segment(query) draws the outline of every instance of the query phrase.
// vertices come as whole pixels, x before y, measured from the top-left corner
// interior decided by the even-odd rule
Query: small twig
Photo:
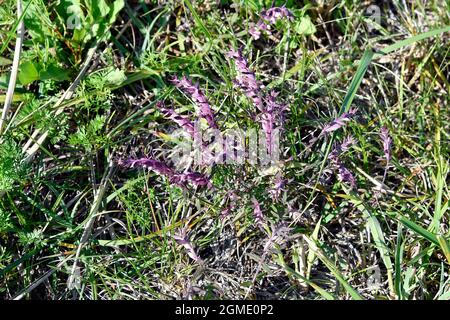
[[[24,23],[22,17],[22,0],[17,0],[17,16],[20,21],[19,22],[17,30],[17,36],[15,48],[14,56],[8,88],[2,113],[0,120],[0,134],[2,133],[5,122],[11,106],[16,84],[18,72],[20,57],[25,32]]]

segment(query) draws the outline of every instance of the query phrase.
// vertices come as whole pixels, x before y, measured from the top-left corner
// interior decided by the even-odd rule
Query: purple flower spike
[[[273,201],[278,201],[281,195],[281,193],[283,190],[285,183],[286,182],[282,179],[281,174],[277,174],[273,186],[269,191]]]
[[[166,107],[163,102],[158,102],[156,105],[158,109],[162,112],[165,117],[172,120],[185,130],[190,136],[194,137],[194,125],[188,118],[181,115],[171,109]]]
[[[275,121],[273,113],[265,111],[261,116],[261,125],[266,137],[266,140],[267,150],[270,155],[272,152],[272,144],[273,136],[272,138],[273,130],[273,126]]]
[[[171,183],[172,183],[176,184],[181,187],[186,187],[186,183],[190,183],[195,186],[201,187],[205,186],[209,188],[213,187],[209,179],[204,175],[200,173],[196,172],[191,172],[189,173],[174,174],[170,179]]]
[[[242,89],[246,95],[260,111],[264,111],[263,102],[261,96],[261,86],[256,79],[255,75],[248,67],[246,59],[243,56],[241,51],[230,50],[226,55],[231,61],[233,61],[238,72],[237,78],[233,81],[235,85]]]
[[[177,243],[185,248],[186,252],[190,258],[197,262],[199,262],[202,260],[201,259],[197,254],[193,246],[186,238],[185,232],[180,232],[182,233],[174,234],[173,237],[174,239]]]
[[[293,229],[289,227],[284,223],[280,223],[280,224],[275,226],[271,225],[271,234],[267,242],[264,247],[264,252],[267,253],[272,249],[273,249],[275,244],[276,245],[283,246],[288,239],[292,230]]]
[[[329,156],[330,160],[334,161],[336,159],[340,156],[340,154],[345,152],[348,151],[351,146],[351,145],[355,144],[355,141],[353,137],[352,136],[348,136],[343,140],[342,144],[336,143],[333,148]]]
[[[164,175],[169,177],[169,178],[173,177],[175,173],[174,170],[169,167],[164,163],[163,162],[152,159],[144,158],[140,158],[142,159],[135,159],[121,160],[119,161],[119,165],[126,167],[134,168],[135,167],[141,167],[148,168],[157,173],[161,175]]]
[[[184,92],[191,97],[194,102],[196,103],[199,108],[199,112],[200,116],[204,118],[207,122],[210,128],[218,129],[217,123],[216,123],[214,118],[214,114],[210,105],[205,95],[200,91],[198,83],[194,85],[191,80],[184,76],[180,79],[175,77],[172,81],[175,85],[178,88]]]
[[[339,161],[338,172],[338,178],[340,182],[346,182],[350,184],[353,189],[356,189],[357,187],[356,179],[355,178],[351,171],[346,168],[343,164],[343,163]]]
[[[352,119],[355,115],[357,111],[356,109],[350,109],[349,111],[344,113],[340,116],[323,127],[323,128],[320,135],[322,135],[335,131],[339,129],[347,124],[347,122],[351,121]]]
[[[280,7],[273,7],[267,10],[261,11],[261,20],[253,27],[248,31],[255,41],[260,38],[262,30],[267,33],[270,34],[269,27],[270,25],[275,24],[278,20],[285,19],[292,21],[293,19],[293,14],[284,6]]]
[[[262,31],[263,31],[270,34],[270,30],[269,32],[268,27],[261,19],[256,25],[251,27],[249,30],[250,35],[251,35],[254,40],[258,40],[260,38]]]
[[[388,165],[391,159],[391,153],[392,139],[389,135],[389,132],[387,128],[382,126],[380,136],[383,143],[383,151],[386,159]]]
[[[384,155],[386,159],[386,165],[383,178],[383,184],[385,180],[387,175],[387,174],[391,158],[392,139],[389,135],[389,131],[388,131],[387,127],[382,127],[381,130],[380,135],[383,145],[383,149]]]
[[[274,126],[277,119],[281,119],[283,113],[286,108],[286,105],[281,105],[276,102],[276,98],[278,95],[278,93],[274,91],[270,91],[270,92],[266,101],[266,106],[263,111],[261,115],[261,124],[266,136],[266,142],[269,154],[273,153],[272,152],[273,142],[272,144]]]
[[[254,26],[249,29],[249,33],[252,37],[254,40],[258,40],[259,39],[261,35],[261,31],[256,27],[258,26]]]
[[[284,6],[280,7],[273,7],[267,10],[261,12],[261,18],[265,20],[269,23],[271,24],[275,24],[278,20],[282,19],[293,20],[293,14]]]
[[[260,207],[260,205],[258,201],[254,198],[252,200],[254,207],[254,216],[256,224],[261,228],[263,227],[264,223],[264,216]]]
[[[354,143],[355,145],[355,139],[351,136],[347,136],[343,141],[340,147],[341,151],[342,152],[346,152]]]
[[[212,185],[209,179],[204,175],[200,173],[196,172],[190,172],[192,173],[187,173],[183,174],[183,178],[194,185],[202,187],[202,186],[206,186],[211,189]]]
[[[353,190],[357,188],[357,184],[356,179],[353,174],[349,169],[345,167],[344,163],[341,161],[340,157],[341,153],[347,151],[351,145],[355,143],[354,138],[350,136],[345,138],[342,144],[337,143],[333,148],[329,155],[329,158],[338,173],[337,174],[338,180],[341,182],[346,182],[350,184]]]
[[[221,210],[220,217],[223,221],[227,216],[229,216],[231,210],[230,207],[225,207],[225,208]]]
[[[201,187],[205,186],[211,189],[213,186],[209,179],[201,173],[196,172],[182,173],[178,173],[164,163],[153,159],[143,158],[141,159],[136,159],[120,160],[119,163],[120,166],[128,167],[132,168],[137,167],[141,167],[148,168],[160,175],[165,176],[169,178],[170,182],[184,188],[186,187],[186,183],[190,183],[195,186]]]

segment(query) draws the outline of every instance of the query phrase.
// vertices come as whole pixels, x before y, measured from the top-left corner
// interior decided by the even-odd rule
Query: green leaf
[[[117,69],[112,69],[112,70],[105,74],[105,81],[109,84],[114,86],[115,85],[119,85],[124,81],[127,79],[127,78],[124,71],[116,68]]]
[[[405,294],[402,285],[402,268],[403,258],[404,252],[405,242],[403,238],[402,224],[398,224],[397,231],[397,239],[395,253],[395,279],[394,284],[397,297],[401,300],[405,299]]]
[[[345,112],[348,112],[354,97],[357,91],[372,60],[374,53],[371,49],[366,49],[360,62],[357,70],[351,82],[348,90],[341,107],[339,115]]]
[[[443,300],[447,301],[450,300],[450,291],[448,291],[444,293],[437,299],[439,300]]]
[[[74,0],[70,1],[65,1],[65,3],[67,3],[66,11],[69,16],[74,16],[74,15],[78,18],[84,20],[85,17],[82,9],[81,4],[79,0]]]
[[[80,45],[84,44],[93,38],[104,35],[107,31],[109,27],[116,19],[119,12],[124,6],[124,1],[122,0],[111,1],[101,0],[86,0],[82,3],[78,0],[63,0],[58,7],[58,12],[62,19],[67,25],[69,21],[72,26],[73,32],[72,41]]]
[[[24,15],[24,19],[25,28],[28,34],[35,40],[37,40],[42,43],[47,39],[50,39],[52,35],[51,28],[52,21],[48,17],[46,8],[42,7],[44,2],[30,0],[23,3],[28,5]]]
[[[83,40],[87,40],[89,38],[89,34],[86,30],[86,29],[81,28],[83,29],[76,29],[74,30],[72,40],[79,43],[83,42]]]
[[[316,257],[314,252],[313,250],[309,250],[308,252],[307,261],[307,267],[306,278],[310,279],[309,278],[311,273],[312,267]],[[311,236],[311,240],[316,241],[318,241],[318,237],[321,225],[322,219],[322,217],[321,216],[319,220],[317,223]]]
[[[18,78],[20,82],[22,85],[26,85],[31,83],[39,79],[39,65],[36,64],[30,61],[29,61],[22,63],[19,68],[19,73]]]
[[[0,57],[0,66],[4,66],[13,64],[12,63],[12,60],[2,57]]]
[[[71,135],[68,140],[71,145],[81,147],[90,152],[96,148],[100,148],[106,144],[107,140],[103,134],[102,129],[106,122],[106,117],[97,115],[94,119],[90,120],[90,122],[84,126],[80,126],[77,131],[77,132]]]
[[[50,64],[47,69],[40,72],[39,76],[41,81],[42,80],[48,80],[63,81],[68,80],[70,79],[68,71],[64,69],[53,64]]]
[[[314,24],[312,22],[309,16],[305,16],[301,18],[300,22],[296,23],[294,29],[298,34],[303,35],[311,35],[315,33],[316,32],[316,28]]]
[[[190,0],[184,0],[184,2],[189,9],[194,19],[195,23],[202,31],[207,37],[210,41],[212,39],[212,35],[203,23],[195,9]]]
[[[149,234],[134,237],[131,235],[132,237],[127,239],[104,240],[98,240],[98,245],[101,246],[110,247],[125,246],[134,244],[140,242],[155,238],[155,237],[163,235],[170,231],[174,230],[177,228],[179,228],[182,223],[182,221],[177,221],[179,222],[175,222],[171,225],[163,227],[161,230],[153,232]]]
[[[45,69],[37,63],[31,61],[27,61],[20,65],[20,71],[18,76],[19,80],[22,85],[27,85],[35,81],[40,80],[47,80],[64,81],[70,79],[68,71],[54,64],[51,64]]]
[[[124,1],[122,0],[117,0],[113,2],[111,9],[109,21],[110,24],[114,23],[114,22],[116,19],[119,12],[123,9],[124,5]]]
[[[312,287],[315,290],[324,298],[327,300],[335,300],[335,297],[331,294],[320,287],[312,281],[307,278],[304,277],[291,268],[283,261],[278,261],[289,275],[299,279],[301,281],[306,283]]]
[[[11,139],[8,139],[0,144],[0,191],[7,191],[13,189],[14,185],[19,182],[25,179],[27,171],[27,166],[23,162],[23,155],[21,149],[16,142]]]
[[[86,3],[87,8],[90,15],[93,19],[95,21],[99,22],[108,15],[110,9],[108,5],[105,0],[87,0]]]

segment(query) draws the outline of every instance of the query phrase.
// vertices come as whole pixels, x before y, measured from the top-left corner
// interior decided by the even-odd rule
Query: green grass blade
[[[210,40],[212,40],[212,36],[211,34],[202,21],[194,8],[190,0],[184,0],[184,2],[189,9],[196,23],[207,37]]]
[[[402,284],[402,264],[403,260],[404,250],[405,243],[403,239],[402,224],[398,224],[397,231],[397,240],[395,254],[395,277],[394,281],[395,291],[398,298],[400,300],[404,299],[404,292]]]
[[[393,278],[393,272],[394,270],[390,255],[389,249],[385,240],[384,234],[382,229],[380,223],[377,218],[369,208],[369,207],[364,204],[362,200],[359,199],[355,192],[353,194],[356,198],[351,197],[350,201],[362,212],[364,216],[367,220],[368,225],[372,235],[375,246],[378,250],[385,266],[386,266],[389,285],[392,294],[395,292]]]
[[[22,256],[6,266],[1,270],[0,271],[0,278],[2,278],[9,272],[13,270],[22,263],[33,257],[34,255],[38,253],[40,249],[38,247],[30,252],[27,253]]]
[[[411,230],[418,234],[432,243],[438,245],[436,246],[440,246],[440,244],[436,236],[432,233],[420,226],[406,218],[402,216],[398,216],[398,220],[404,225]]]
[[[341,114],[348,111],[356,93],[367,70],[370,63],[371,63],[374,53],[371,49],[367,49],[364,53],[363,57],[362,57],[354,77],[351,82],[349,89],[343,101],[339,114]]]
[[[335,265],[323,252],[316,243],[316,242],[309,238],[304,235],[305,240],[308,244],[310,249],[314,251],[317,256],[325,265],[341,284],[354,300],[363,300],[363,297],[347,282],[342,274]]]
[[[437,236],[438,243],[439,241],[440,246],[443,251],[448,263],[450,264],[450,246],[446,238],[440,235]]]
[[[381,50],[381,53],[379,53],[375,54],[374,58],[377,58],[385,54],[387,54],[397,50],[403,47],[407,46],[424,39],[438,35],[445,32],[449,32],[450,30],[450,25],[445,27],[433,30],[423,33],[417,35],[397,42]]]
[[[306,278],[308,278],[309,279],[313,263],[314,263],[316,256],[313,250],[309,250],[308,252],[307,259],[307,265]],[[311,236],[311,237],[313,241],[317,241],[322,219],[322,216],[317,223],[315,228]]]
[[[323,289],[312,281],[304,277],[291,268],[285,264],[283,264],[283,267],[288,274],[306,283],[312,287],[315,290],[324,298],[327,300],[335,300],[335,297],[331,294],[325,290]]]

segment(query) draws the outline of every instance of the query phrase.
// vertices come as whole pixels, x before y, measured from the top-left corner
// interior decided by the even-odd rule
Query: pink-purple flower
[[[254,210],[254,216],[256,224],[258,227],[263,228],[264,224],[264,216],[261,209],[259,202],[255,198],[252,199]]]
[[[212,185],[209,179],[204,175],[200,173],[196,172],[189,172],[185,173],[179,174],[185,182],[186,181],[187,181],[196,186],[197,186],[201,187],[206,186],[210,188],[212,187]]]
[[[316,141],[322,137],[343,127],[347,125],[355,116],[357,112],[357,109],[352,108],[347,112],[345,112],[340,116],[323,126],[321,131],[319,135],[311,139],[309,143],[308,148],[312,148],[311,147]],[[336,146],[340,148],[342,146]]]
[[[201,262],[201,259],[196,252],[192,244],[187,238],[185,231],[180,232],[173,235],[173,239],[186,250],[187,255],[192,259],[197,262]]]
[[[249,29],[249,32],[255,41],[260,38],[262,32],[270,33],[269,26],[275,24],[279,20],[285,19],[291,21],[293,20],[293,14],[284,6],[280,7],[273,7],[269,9],[261,11],[260,15],[261,19],[257,23],[257,24]]]
[[[383,149],[384,155],[386,159],[387,165],[388,165],[391,159],[391,153],[392,139],[389,135],[389,131],[388,131],[387,127],[382,127],[381,130],[380,135],[383,145]]]
[[[340,146],[341,152],[346,152],[350,147],[356,143],[355,139],[350,135],[345,138]]]
[[[349,183],[353,189],[357,189],[357,184],[356,179],[353,174],[344,164],[340,158],[341,154],[342,153],[348,150],[351,145],[355,143],[354,138],[350,136],[345,138],[342,144],[336,143],[333,149],[329,154],[329,158],[333,166],[337,172],[337,176],[339,181]]]
[[[282,246],[286,243],[285,242],[289,239],[292,229],[284,223],[283,222],[279,224],[271,226],[271,233],[269,238],[267,242],[264,247],[264,252],[265,254],[272,250],[273,249],[275,245]]]
[[[285,185],[285,181],[282,177],[281,174],[277,174],[273,183],[273,185],[269,192],[273,201],[278,201],[280,197],[282,192]]]
[[[166,107],[163,102],[158,102],[156,105],[157,107],[162,113],[166,118],[170,119],[176,123],[186,131],[190,136],[194,137],[195,129],[194,124],[186,117],[179,114],[173,110],[169,108]]]
[[[273,142],[273,133],[274,127],[277,121],[281,119],[283,113],[287,106],[276,103],[276,98],[279,94],[272,90],[268,95],[265,106],[262,111],[260,118],[261,125],[266,137],[266,142],[269,155],[272,154]]]
[[[263,101],[261,95],[261,85],[256,79],[254,72],[250,70],[248,66],[247,61],[242,54],[241,50],[230,50],[226,55],[235,65],[238,74],[237,78],[233,81],[235,85],[242,89],[248,98],[252,101],[256,108],[262,111],[263,109]]]
[[[160,161],[152,159],[146,158],[143,158],[139,159],[135,159],[119,160],[119,165],[125,167],[131,167],[129,168],[139,167],[148,168],[160,175],[168,176],[169,178],[173,176],[175,174],[174,170],[169,167],[164,163]]]
[[[260,113],[258,117],[266,137],[266,142],[268,153],[272,155],[273,141],[273,132],[276,124],[281,121],[286,105],[279,104],[276,100],[278,93],[272,90],[263,100],[262,86],[256,79],[255,75],[249,68],[246,60],[240,51],[231,50],[231,51],[227,53],[227,57],[234,62],[235,65],[238,72],[238,75],[234,82],[246,95],[253,103],[256,108]]]
[[[329,133],[337,130],[343,127],[350,121],[353,119],[357,111],[357,110],[353,108],[346,112],[345,112],[340,116],[324,126],[321,131],[320,135],[328,134]]]
[[[175,184],[181,187],[186,187],[186,183],[189,183],[195,186],[200,187],[204,187],[213,188],[212,184],[209,178],[202,174],[197,172],[191,172],[179,173],[177,172],[166,164],[160,161],[152,159],[146,158],[142,158],[140,159],[134,159],[120,160],[119,163],[120,166],[133,168],[136,167],[141,167],[148,168],[160,175],[165,176],[169,179],[170,182]]]
[[[353,190],[357,188],[357,186],[356,180],[352,172],[340,161],[339,160],[338,169],[338,178],[340,182],[346,182],[350,184]]]
[[[273,7],[269,9],[265,10],[261,12],[261,18],[271,24],[274,24],[279,20],[284,18],[289,20],[293,20],[293,14],[284,6],[280,7]]]
[[[257,24],[251,27],[250,26],[249,32],[252,37],[254,40],[258,40],[260,37],[262,32],[264,31],[268,33],[269,33],[268,27],[267,24],[260,20]]]
[[[203,94],[199,88],[199,83],[193,84],[191,80],[184,76],[180,79],[175,77],[172,81],[175,85],[178,88],[184,92],[196,103],[199,108],[200,117],[204,118],[207,122],[210,128],[217,129],[218,127],[214,117],[214,113],[208,100],[204,94]]]

